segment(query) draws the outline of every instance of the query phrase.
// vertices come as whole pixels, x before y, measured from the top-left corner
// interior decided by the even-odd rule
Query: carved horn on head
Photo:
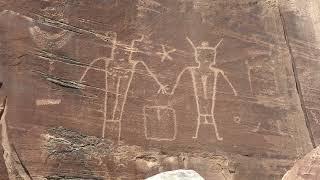
[[[190,37],[186,37],[186,38],[189,43],[193,48],[194,49],[196,50],[196,48],[194,44],[191,40],[191,39],[188,38]]]
[[[215,47],[216,50],[218,47],[219,47],[223,40],[223,37],[217,44]]]

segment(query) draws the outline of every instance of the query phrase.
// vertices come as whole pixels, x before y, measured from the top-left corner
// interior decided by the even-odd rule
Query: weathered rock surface
[[[257,179],[261,180],[280,179],[296,160],[312,150],[320,141],[318,121],[320,117],[318,91],[320,42],[319,1],[279,0],[97,0],[89,1],[77,0],[0,0],[0,97],[1,103],[7,96],[6,113],[2,113],[1,136],[1,150],[5,156],[0,161],[1,178],[64,179],[143,179],[165,171],[180,169],[193,169],[207,180],[232,179]]]

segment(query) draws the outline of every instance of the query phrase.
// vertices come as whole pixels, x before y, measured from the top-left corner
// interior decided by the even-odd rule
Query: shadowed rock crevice
[[[281,24],[283,28],[283,34],[290,56],[292,67],[293,74],[295,82],[297,92],[299,97],[299,101],[301,105],[301,108],[303,112],[304,116],[304,120],[306,124],[309,134],[312,145],[315,149],[316,146],[314,138],[310,125],[310,120],[309,120],[304,100],[303,93],[301,87],[300,81],[298,76],[297,67],[292,50],[290,43],[289,37],[288,37],[286,25],[284,16],[283,16],[280,5],[278,5],[279,15],[281,20]]]

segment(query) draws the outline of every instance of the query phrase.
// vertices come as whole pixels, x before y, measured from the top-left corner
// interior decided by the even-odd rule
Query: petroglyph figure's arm
[[[223,40],[223,37],[217,44],[214,48],[216,50],[221,44]]]
[[[96,62],[102,60],[106,61],[110,60],[106,57],[102,57],[100,58],[94,59],[90,64],[88,67],[87,66],[79,81],[82,82],[83,82],[83,80],[85,77],[87,73],[92,67]]]
[[[179,74],[173,87],[171,92],[166,94],[173,95],[175,91],[178,86],[182,76],[183,75],[185,71],[190,70],[190,67],[187,67],[183,69]]]
[[[214,48],[215,53],[214,54],[213,64],[216,65],[217,51],[218,46],[219,47],[223,40],[222,38],[219,42]]]
[[[187,40],[190,44],[194,50],[196,53],[197,51],[196,47],[189,37],[186,37]]]
[[[163,85],[157,78],[156,76],[149,68],[145,63],[146,62],[140,61],[138,61],[134,66],[134,70],[135,68],[135,66],[139,63],[143,64],[146,69],[151,76],[156,82],[160,87],[158,91],[158,93],[166,94],[167,92],[168,85],[167,87],[167,85]]]
[[[234,87],[227,76],[225,74],[223,71],[220,71],[220,72],[223,77],[227,82],[232,89],[235,96],[238,96],[238,94]]]

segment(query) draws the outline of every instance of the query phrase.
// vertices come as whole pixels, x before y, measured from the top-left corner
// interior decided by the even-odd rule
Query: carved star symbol
[[[170,53],[172,53],[176,51],[176,49],[172,49],[168,51],[167,50],[165,46],[164,45],[160,45],[162,46],[162,52],[157,52],[156,54],[160,56],[161,56],[161,62],[165,62],[163,61],[167,59],[171,61],[174,59],[170,56]]]

